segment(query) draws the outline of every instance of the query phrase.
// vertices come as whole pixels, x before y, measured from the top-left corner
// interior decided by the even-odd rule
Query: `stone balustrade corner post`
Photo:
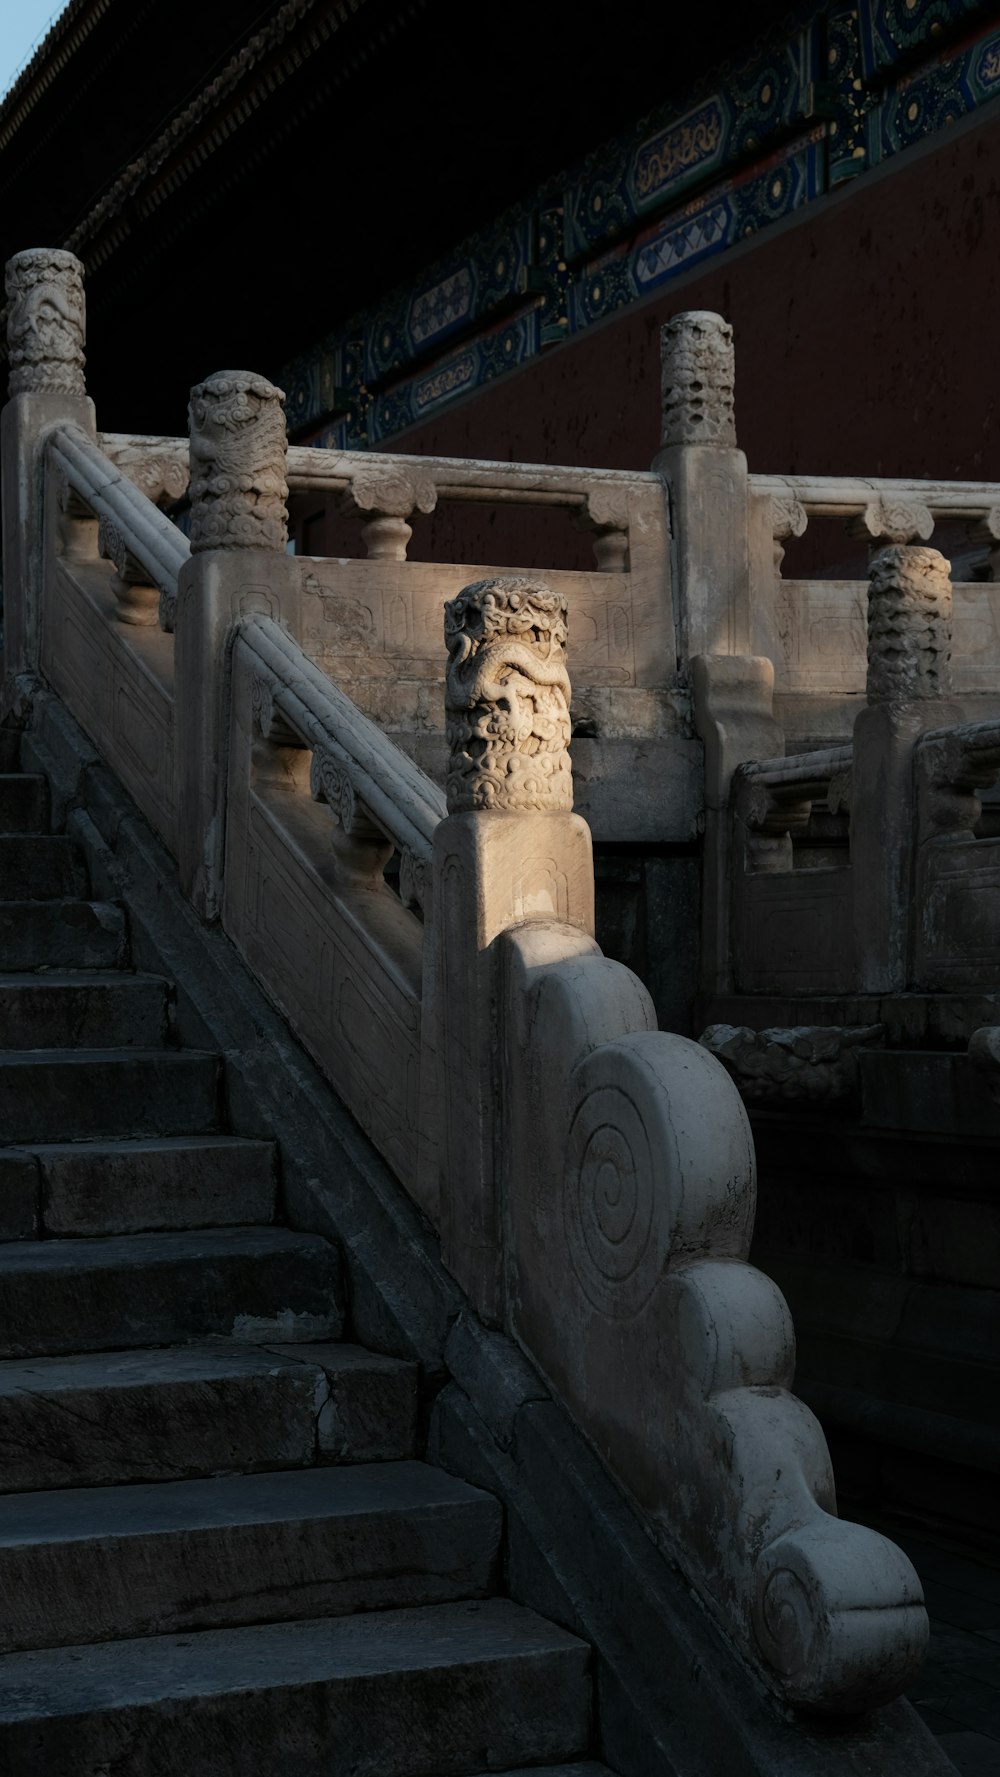
[[[9,398],[0,421],[4,524],[5,665],[8,682],[37,668],[40,656],[46,540],[44,443],[47,433],[55,425],[71,421],[92,437],[96,435],[96,416],[84,380],[85,314],[84,267],[72,253],[56,249],[32,248],[12,256],[5,269]]]
[[[486,1320],[503,1320],[501,1177],[503,1094],[497,1075],[503,1068],[503,984],[498,978],[496,941],[504,930],[525,920],[555,921],[592,935],[595,914],[590,828],[573,810],[565,599],[531,577],[502,577],[470,585],[445,606],[448,817],[435,830],[430,927],[425,933],[422,1097],[434,1106],[435,1131],[422,1164],[435,1169],[444,1259]]]

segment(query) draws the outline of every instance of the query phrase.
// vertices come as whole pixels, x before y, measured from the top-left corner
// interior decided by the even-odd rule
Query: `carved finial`
[[[950,687],[952,593],[949,562],[936,550],[919,546],[898,545],[882,549],[871,561],[868,606],[868,661],[867,694],[869,703],[883,703],[891,700],[933,698],[948,694]]]
[[[189,410],[192,515],[191,550],[259,548],[283,551],[287,541],[287,485],[285,477],[287,442],[282,392],[261,376],[242,371],[222,371],[192,389]]]
[[[82,264],[72,253],[54,249],[29,249],[14,256],[6,264],[6,291],[8,306],[7,335],[10,370],[9,391],[11,397],[27,392],[51,391],[84,396],[85,301]]]
[[[661,328],[662,398],[662,446],[702,444],[733,448],[736,444],[734,412],[734,360],[732,328],[721,316],[709,311],[689,311],[676,316]]]
[[[903,544],[928,541],[935,530],[935,520],[930,510],[924,503],[914,499],[892,498],[883,495],[868,503],[862,514],[851,520],[847,527],[850,535],[879,544]]]
[[[450,813],[488,809],[515,811],[571,809],[574,802],[569,754],[571,689],[565,663],[567,626],[565,597],[552,593],[543,582],[523,577],[504,577],[471,584],[445,606],[445,638],[449,653],[446,681],[447,734],[450,750],[446,796]]]

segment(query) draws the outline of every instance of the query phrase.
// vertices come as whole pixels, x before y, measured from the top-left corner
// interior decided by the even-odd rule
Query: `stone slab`
[[[0,1527],[0,1581],[8,1601],[0,1633],[3,1652],[196,1629],[424,1604],[483,1595],[493,1581],[502,1525],[502,1509],[492,1497],[421,1462],[398,1462],[109,1488],[79,1489],[6,1495]]]
[[[167,1029],[167,983],[152,975],[134,975],[118,970],[81,973],[51,971],[38,975],[0,974],[0,1048],[19,1049],[85,1047],[151,1047],[164,1041]]]
[[[88,888],[87,873],[78,849],[67,837],[31,834],[14,836],[0,835],[0,894],[6,899],[48,900],[68,896],[85,896]]]
[[[110,903],[68,899],[60,902],[0,901],[0,967],[6,971],[64,969],[108,969],[124,967],[128,960],[128,937],[123,909]]]
[[[588,1748],[590,1728],[589,1650],[576,1639],[505,1600],[487,1601],[246,1628],[8,1656],[0,1662],[0,1750],[13,1770],[44,1769],[46,1777],[91,1777],[125,1759],[130,1777],[273,1777],[276,1771],[294,1770],[296,1777],[330,1777],[331,1760],[354,1777],[453,1777],[488,1764],[495,1770],[576,1757]]]
[[[0,777],[0,833],[31,833],[45,831],[48,823],[48,796],[46,779],[41,775],[13,774],[3,773]]]
[[[967,1054],[942,1051],[874,1050],[861,1053],[859,1061],[864,1121],[876,1127],[929,1132],[963,1138],[1000,1135],[1000,1109],[990,1096],[988,1086],[971,1064]]]
[[[149,1346],[221,1335],[259,1344],[338,1338],[342,1325],[343,1301],[339,1252],[324,1239],[283,1229],[241,1229],[12,1243],[0,1248],[0,1357],[14,1357]]]
[[[230,1137],[198,1135],[33,1147],[40,1169],[42,1226],[48,1235],[68,1237],[110,1235],[159,1230],[268,1223],[274,1220],[276,1187],[273,1144]]]
[[[119,1138],[210,1132],[218,1127],[219,1062],[216,1056],[193,1051],[92,1049],[84,1050],[56,1049],[0,1052],[0,1140],[8,1144],[66,1139]]]
[[[318,1367],[323,1380],[315,1424],[317,1460],[324,1462],[367,1462],[400,1459],[416,1455],[419,1371],[417,1365],[370,1352],[358,1346],[345,1344],[311,1344],[298,1346],[276,1346],[268,1348],[280,1358]]]
[[[39,1174],[36,1160],[31,1154],[20,1150],[0,1150],[0,1241],[15,1241],[35,1238],[38,1232],[39,1220]]]

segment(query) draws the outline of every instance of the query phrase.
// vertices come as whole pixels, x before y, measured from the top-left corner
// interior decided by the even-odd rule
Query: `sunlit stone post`
[[[17,253],[6,265],[7,333],[10,396],[0,423],[3,465],[5,661],[8,678],[35,668],[39,661],[43,564],[44,436],[51,425],[72,420],[92,437],[96,430],[94,408],[87,396],[84,375],[85,313],[83,266],[70,252],[38,248]]]
[[[496,939],[506,928],[525,920],[550,920],[593,932],[593,868],[589,828],[573,811],[565,600],[534,578],[508,577],[472,584],[445,607],[445,636],[449,655],[445,692],[449,756],[447,791],[449,815],[435,830],[431,927],[425,950],[425,1084],[434,1083],[439,1144],[427,1163],[437,1171],[437,1195],[445,1261],[487,1319],[501,1315],[500,1218],[497,1159],[502,1142],[503,1086],[497,1072],[503,1042],[496,1023],[503,993],[496,977]]]
[[[949,562],[936,550],[921,546],[899,545],[885,548],[872,559],[869,582],[867,705],[855,720],[851,804],[851,856],[858,986],[862,992],[899,991],[907,985],[916,819],[913,773],[913,748],[923,732],[963,721],[962,706],[950,696],[952,594]]]
[[[225,721],[228,636],[238,617],[256,612],[278,617],[288,590],[287,533],[286,433],[282,392],[262,377],[246,371],[222,371],[192,389],[189,410],[191,473],[191,558],[180,574],[176,620],[176,719],[179,826],[178,858],[182,885],[204,917],[213,918],[220,909],[227,739]]]

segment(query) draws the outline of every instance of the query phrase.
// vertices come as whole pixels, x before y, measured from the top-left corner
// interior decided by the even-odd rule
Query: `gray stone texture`
[[[0,1052],[0,1140],[10,1143],[72,1138],[162,1136],[214,1130],[218,1125],[218,1062],[216,1056],[187,1051],[93,1049],[10,1051]]]
[[[88,886],[81,856],[70,840],[63,836],[34,835],[0,836],[0,884],[5,900],[42,900],[65,896],[86,895]]]
[[[105,902],[70,900],[51,902],[0,901],[0,950],[6,971],[27,971],[55,969],[105,969],[122,967],[128,960],[128,938],[123,909]]]
[[[0,776],[0,834],[30,834],[44,832],[47,824],[48,800],[46,779],[39,775],[9,775],[5,773]]]
[[[35,1147],[41,1179],[41,1219],[45,1233],[60,1236],[114,1235],[145,1231],[269,1223],[275,1216],[275,1173],[273,1145],[225,1136],[198,1135]]]
[[[156,977],[95,970],[86,974],[50,971],[31,977],[0,973],[0,1031],[5,1049],[54,1049],[76,1047],[151,1047],[162,1042],[167,1034],[167,984]]]

